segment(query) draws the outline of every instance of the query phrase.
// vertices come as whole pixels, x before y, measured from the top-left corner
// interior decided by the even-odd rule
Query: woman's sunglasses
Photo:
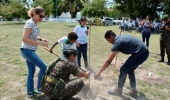
[[[44,18],[46,16],[42,15],[39,15],[40,18]]]

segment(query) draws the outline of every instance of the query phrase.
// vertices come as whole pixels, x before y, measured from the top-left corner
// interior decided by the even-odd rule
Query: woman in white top
[[[31,19],[27,20],[24,26],[23,34],[22,39],[21,52],[22,56],[26,59],[27,69],[28,67],[27,82],[27,96],[30,97],[35,96],[33,95],[40,94],[41,92],[41,85],[40,85],[42,77],[45,73],[47,68],[46,65],[36,53],[35,51],[36,51],[38,45],[43,46],[48,46],[48,41],[45,39],[39,37],[40,33],[40,31],[37,25],[38,22],[41,22],[45,15],[45,11],[44,9],[40,7],[35,7],[37,8],[32,8],[28,11],[28,15],[30,18]],[[34,91],[34,80],[33,80],[36,69],[36,66],[40,68],[40,70],[38,75],[37,90],[39,91]]]
[[[85,17],[81,17],[80,21],[80,25],[78,25],[75,27],[73,32],[75,32],[78,36],[78,40],[77,38],[76,45],[78,54],[77,58],[78,66],[81,67],[81,53],[82,53],[84,60],[84,64],[86,69],[88,66],[87,52],[88,44],[88,31],[86,25],[87,20],[86,19]]]

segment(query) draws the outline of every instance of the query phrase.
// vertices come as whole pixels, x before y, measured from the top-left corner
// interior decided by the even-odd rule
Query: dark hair
[[[84,16],[80,18],[80,22],[85,21],[87,21],[86,17]]]
[[[150,22],[152,19],[150,15],[149,15],[147,15],[147,16]]]
[[[114,36],[115,38],[116,34],[111,30],[107,30],[109,31],[106,31],[105,36],[105,38],[110,38],[110,36]]]
[[[68,37],[69,40],[77,40],[78,36],[75,32],[70,32],[67,37]]]
[[[64,55],[67,59],[72,55],[76,56],[77,55],[77,51],[74,49],[66,49],[63,53]]]

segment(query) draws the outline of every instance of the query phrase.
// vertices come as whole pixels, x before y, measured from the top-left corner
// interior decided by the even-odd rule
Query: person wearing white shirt
[[[78,25],[74,28],[74,32],[78,35],[78,38],[76,42],[77,50],[78,54],[77,58],[78,66],[81,67],[81,53],[83,55],[85,68],[88,68],[88,62],[87,55],[88,41],[88,30],[86,26],[86,23],[87,21],[85,17],[81,17],[80,21],[80,25]]]
[[[63,52],[67,49],[76,49],[76,46],[75,41],[76,41],[78,37],[76,33],[72,32],[70,32],[67,37],[65,36],[61,38],[57,41],[56,42],[51,48],[50,51],[50,53],[53,53],[53,51],[52,51],[54,47],[58,44],[61,44],[62,46],[62,52]]]

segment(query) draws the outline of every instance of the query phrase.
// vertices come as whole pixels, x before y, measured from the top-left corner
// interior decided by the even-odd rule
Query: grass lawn
[[[24,23],[18,24],[18,22],[6,22],[0,21],[0,79],[0,99],[7,100],[26,100],[26,81],[27,69],[25,61],[21,55],[20,50],[21,40]],[[143,70],[154,73],[152,76],[157,75],[161,76],[162,80],[161,84],[150,83],[137,79],[137,88],[140,93],[146,98],[141,100],[170,100],[170,95],[169,97],[170,91],[170,66],[166,64],[167,60],[165,56],[165,63],[160,63],[156,62],[160,59],[159,53],[160,53],[159,43],[159,39],[160,35],[158,34],[152,34],[150,38],[150,42],[149,49],[150,53],[149,57],[146,62],[141,65]],[[91,26],[91,33],[89,37],[90,39],[90,49],[89,47],[90,55],[90,66],[94,71],[98,71],[98,70],[103,64],[110,52],[112,45],[108,43],[104,38],[104,33],[108,30],[113,30],[115,33],[120,34],[120,31],[117,26]],[[41,33],[40,37],[48,39],[49,43],[49,48],[59,39],[64,36],[66,36],[69,32],[73,31],[74,27],[69,27],[70,23],[54,22],[42,22],[38,24]],[[48,67],[56,58],[56,56],[51,54],[43,47],[39,46],[37,52],[47,65]],[[140,39],[141,39],[141,34],[134,31],[132,33],[124,32],[121,34],[130,34]],[[61,55],[61,47],[62,46],[58,45],[54,48],[54,52],[59,55]],[[119,52],[118,60],[127,58],[130,55],[125,55]],[[114,69],[110,66],[104,73],[113,73],[111,69]],[[126,82],[125,87],[129,87],[129,82]],[[113,81],[112,77],[110,77],[110,81]],[[103,100],[110,100],[108,99],[100,99]],[[77,25],[75,22],[73,26]],[[36,74],[35,78],[38,75]]]

